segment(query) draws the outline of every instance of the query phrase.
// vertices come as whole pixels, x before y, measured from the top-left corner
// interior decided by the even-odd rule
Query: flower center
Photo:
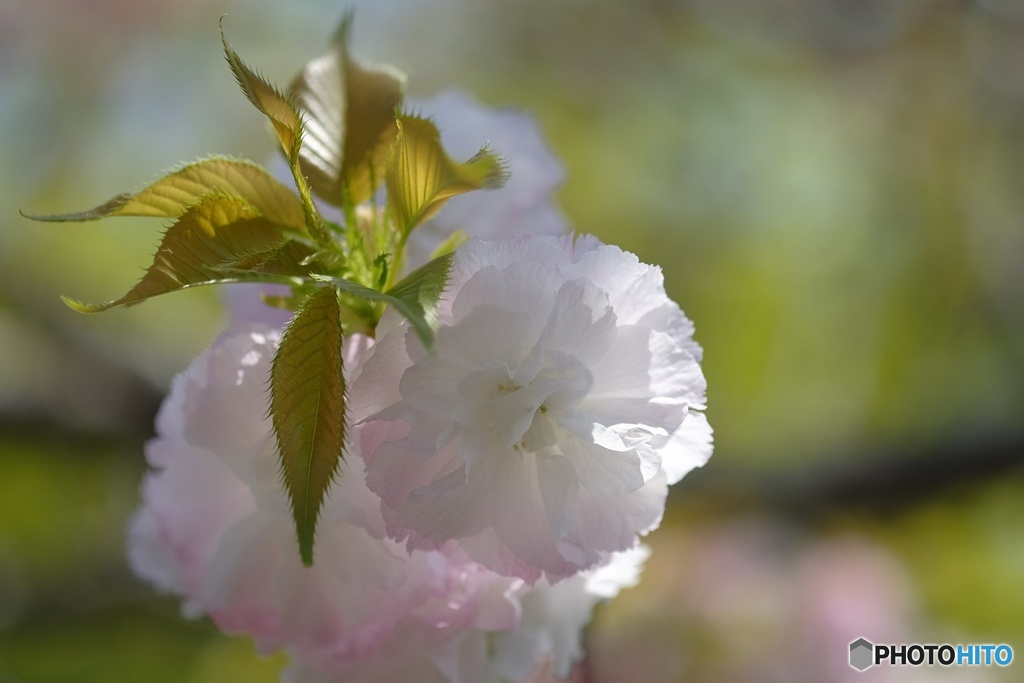
[[[530,389],[532,414],[527,427],[513,447],[517,451],[534,453],[545,450],[556,449],[564,431],[563,422],[573,417],[580,404],[593,387],[593,376],[589,369],[576,357],[562,352],[550,351],[545,354],[544,365],[534,378],[524,388]]]
[[[576,357],[562,352],[537,349],[514,370],[504,363],[489,363],[467,374],[456,387],[467,404],[458,421],[464,433],[485,436],[486,441],[522,452],[535,452],[556,447],[564,430],[561,424],[576,413],[579,405],[592,388],[594,381],[591,371]]]

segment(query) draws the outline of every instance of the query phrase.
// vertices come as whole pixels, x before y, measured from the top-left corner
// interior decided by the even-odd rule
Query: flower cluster
[[[121,195],[89,212],[46,217],[51,220],[86,220],[118,214],[174,217],[143,280],[122,298],[100,306],[68,301],[77,310],[96,311],[196,285],[253,282],[232,293],[230,327],[174,382],[145,453],[151,469],[128,539],[134,571],[161,589],[182,596],[185,616],[207,615],[226,632],[250,634],[262,652],[286,650],[293,656],[285,678],[295,683],[355,681],[523,682],[565,678],[582,655],[581,633],[595,605],[636,582],[648,552],[639,539],[661,523],[668,487],[711,457],[711,430],[704,416],[705,385],[692,323],[666,294],[660,270],[590,236],[572,236],[549,196],[563,176],[530,118],[512,110],[490,111],[458,91],[414,104],[419,114],[403,113],[404,77],[389,67],[362,65],[347,52],[348,19],[327,53],[309,63],[286,97],[245,66],[225,41],[227,60],[249,100],[272,122],[298,193],[255,164],[218,156],[186,166],[138,193]],[[505,160],[485,146],[463,164],[450,159],[441,141],[453,149],[489,140],[514,160],[510,180]]]
[[[263,389],[281,330],[265,322],[239,319],[175,381],[156,421],[158,434],[146,448],[152,470],[143,487],[144,502],[129,530],[129,552],[134,571],[160,588],[183,596],[186,616],[208,615],[226,632],[252,635],[262,653],[286,648],[294,659],[286,674],[289,681],[525,681],[539,669],[564,678],[581,653],[580,634],[595,603],[635,583],[646,552],[642,546],[614,555],[603,566],[555,584],[528,582],[493,572],[472,561],[455,543],[441,544],[436,550],[408,552],[387,536],[378,498],[367,488],[361,466],[345,463],[321,513],[317,561],[309,568],[299,561],[287,498],[280,486],[273,433],[265,414]],[[370,339],[353,337],[346,341],[345,355],[355,373]],[[358,445],[345,461],[359,463]]]

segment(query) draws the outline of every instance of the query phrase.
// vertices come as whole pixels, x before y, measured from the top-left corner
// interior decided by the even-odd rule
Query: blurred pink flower
[[[636,661],[645,662],[640,673],[646,683],[740,683],[748,681],[771,683],[855,683],[866,680],[886,683],[985,682],[1000,677],[994,669],[930,666],[904,667],[880,665],[861,673],[849,665],[849,644],[862,636],[875,643],[943,643],[951,639],[922,618],[927,614],[913,583],[897,555],[868,538],[845,532],[824,536],[797,529],[769,516],[661,530],[654,541],[657,558],[677,558],[676,562],[653,563],[641,588],[620,604],[611,606],[615,628],[593,630],[588,665],[594,683],[632,680],[637,671]]]
[[[389,535],[415,549],[437,549],[454,540],[471,558],[500,573],[533,582],[543,576],[554,582],[600,564],[613,552],[627,550],[661,521],[668,486],[711,455],[711,430],[703,415],[705,383],[699,364],[701,349],[692,339],[693,325],[665,293],[660,269],[640,263],[636,257],[590,237],[568,237],[514,236],[495,243],[472,240],[457,251],[449,287],[439,306],[436,352],[427,354],[404,322],[385,316],[363,372],[351,391],[356,420],[386,426],[362,432],[368,486],[381,497]]]

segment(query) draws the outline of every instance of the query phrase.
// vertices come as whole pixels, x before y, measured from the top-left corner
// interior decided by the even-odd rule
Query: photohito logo
[[[956,644],[925,644],[875,645],[863,637],[850,643],[849,656],[849,665],[861,672],[872,666],[887,663],[891,666],[919,666],[923,665],[960,666],[1009,666],[1013,659],[1013,648],[1006,644]]]

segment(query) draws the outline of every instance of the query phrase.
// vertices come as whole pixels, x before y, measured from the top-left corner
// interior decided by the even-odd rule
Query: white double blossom
[[[497,243],[472,240],[457,251],[449,288],[441,301],[435,353],[425,351],[406,323],[385,316],[363,372],[351,394],[358,421],[386,426],[363,432],[368,487],[380,496],[388,534],[411,549],[437,549],[454,540],[473,559],[501,574],[533,582],[543,576],[554,582],[602,563],[613,552],[628,550],[661,521],[668,486],[707,460],[711,452],[711,430],[704,416],[705,382],[699,364],[701,349],[692,339],[693,326],[665,292],[660,270],[591,237],[510,236]]]

